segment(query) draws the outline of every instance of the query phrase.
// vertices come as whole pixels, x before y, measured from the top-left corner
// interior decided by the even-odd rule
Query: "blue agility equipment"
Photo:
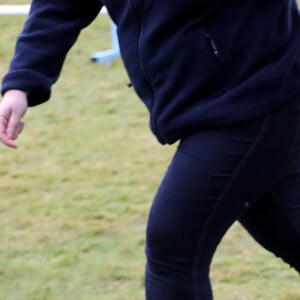
[[[91,60],[98,63],[101,63],[113,60],[120,56],[119,44],[117,34],[117,28],[115,24],[111,21],[111,31],[112,47],[111,49],[100,51],[93,53],[91,57]]]
[[[91,56],[91,60],[100,63],[110,61],[120,56],[119,45],[119,44],[117,36],[117,29],[115,24],[111,21],[111,32],[112,44],[112,48],[107,50],[96,52]],[[30,10],[30,6],[29,4],[23,5],[16,4],[16,5],[5,4],[1,4],[0,7],[0,16],[22,15],[26,15],[28,14]],[[101,10],[100,14],[105,15],[107,15],[107,11],[105,7]]]

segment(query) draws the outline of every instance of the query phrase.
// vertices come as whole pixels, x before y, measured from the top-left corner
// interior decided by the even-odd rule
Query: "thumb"
[[[24,124],[25,123],[21,122],[22,115],[19,113],[13,111],[10,116],[7,127],[7,134],[8,138],[13,140],[16,139],[19,134],[22,130],[24,126]]]

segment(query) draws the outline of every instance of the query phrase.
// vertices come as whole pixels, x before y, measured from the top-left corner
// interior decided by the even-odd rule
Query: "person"
[[[58,78],[66,55],[76,40],[81,30],[92,22],[104,4],[117,27],[122,59],[135,91],[149,110],[151,129],[161,144],[179,143],[175,154],[156,194],[149,215],[146,236],[146,263],[145,296],[147,300],[212,300],[213,295],[209,277],[209,269],[216,249],[225,233],[235,221],[239,221],[258,243],[300,272],[300,151],[299,112],[300,90],[300,17],[296,0],[254,0],[250,1],[212,0],[207,1],[189,0],[89,0],[33,0],[29,16],[17,41],[10,67],[2,82],[3,99],[0,106],[0,139],[6,145],[15,148],[17,144],[16,140],[23,128],[22,118],[29,106],[41,104],[50,98],[51,87]]]

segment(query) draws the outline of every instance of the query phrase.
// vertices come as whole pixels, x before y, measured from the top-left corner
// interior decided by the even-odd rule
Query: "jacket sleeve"
[[[21,33],[18,37],[14,55],[12,59],[8,73],[3,78],[1,90],[2,96],[8,89],[17,89],[25,91],[29,93],[28,100],[29,106],[33,106],[42,103],[50,98],[52,84],[58,79],[63,64],[67,53],[75,42],[81,30],[92,22],[98,14],[102,6],[100,0],[33,0],[31,6],[29,15]]]

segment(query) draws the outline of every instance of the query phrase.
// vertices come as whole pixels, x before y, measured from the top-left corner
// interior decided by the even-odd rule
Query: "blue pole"
[[[93,53],[91,57],[91,60],[98,63],[102,63],[105,62],[110,61],[120,56],[120,52],[118,39],[117,32],[117,26],[111,21],[110,27],[111,29],[111,34],[112,48],[110,49],[97,52]]]

